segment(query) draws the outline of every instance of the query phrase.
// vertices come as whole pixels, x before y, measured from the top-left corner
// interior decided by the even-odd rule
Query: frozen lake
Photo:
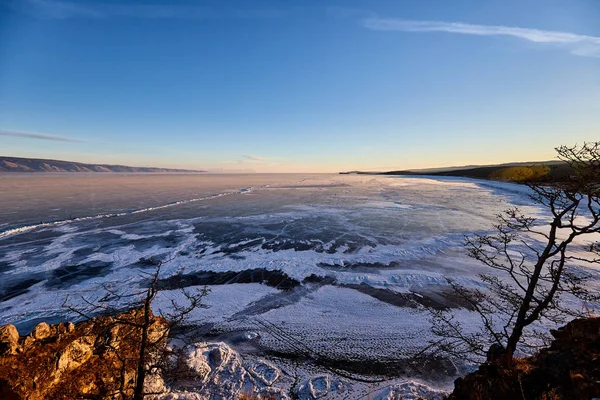
[[[495,214],[515,204],[528,213],[536,214],[523,186],[470,179],[351,175],[24,175],[0,176],[0,324],[13,323],[24,333],[40,320],[59,320],[65,315],[61,307],[66,296],[95,299],[103,294],[102,284],[117,288],[134,288],[142,283],[139,271],[151,268],[147,259],[169,260],[164,266],[164,283],[173,289],[207,285],[213,290],[206,300],[210,308],[196,311],[193,318],[209,335],[226,340],[244,335],[254,338],[248,349],[293,354],[299,345],[281,339],[281,332],[292,336],[316,353],[332,359],[400,359],[407,357],[429,339],[428,307],[454,307],[467,324],[477,320],[453,301],[444,277],[449,276],[468,286],[479,285],[477,275],[484,269],[467,255],[462,242],[465,234],[491,230]],[[162,301],[180,294],[175,290],[164,292]]]

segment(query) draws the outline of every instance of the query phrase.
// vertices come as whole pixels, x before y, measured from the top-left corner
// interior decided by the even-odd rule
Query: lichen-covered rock
[[[31,349],[31,348],[36,341],[31,335],[29,335],[24,338],[24,339],[21,346],[24,351]]]
[[[16,354],[19,349],[19,334],[17,328],[13,325],[7,325],[0,327],[0,355],[8,354],[12,355]]]
[[[31,338],[32,337],[36,340],[43,340],[51,336],[52,332],[52,331],[50,327],[47,323],[43,322],[40,322],[34,329],[31,334]]]
[[[150,326],[148,330],[148,338],[150,343],[154,343],[166,338],[169,332],[169,328],[165,321],[161,319],[156,319]]]
[[[75,325],[71,322],[62,322],[58,324],[57,329],[58,335],[61,336],[69,333],[74,331],[75,329]]]
[[[15,339],[20,347],[15,355],[0,354],[0,399],[31,400],[92,398],[106,398],[106,393],[117,393],[122,386],[126,398],[131,398],[135,384],[137,360],[141,338],[141,330],[136,326],[143,320],[144,314],[137,309],[112,317],[99,317],[73,325],[72,323],[62,323],[55,325],[39,324],[29,336],[19,338],[15,328],[10,326],[0,327],[0,331],[9,349],[14,350]],[[163,332],[155,339],[160,339],[168,327],[167,321],[160,317],[152,316],[152,333]],[[159,342],[147,356],[147,360],[153,362],[166,343]],[[161,380],[151,379],[147,382],[149,388],[164,386]],[[126,360],[124,369],[122,360]],[[118,348],[111,345],[118,344]]]
[[[57,374],[60,375],[66,372],[69,372],[77,368],[88,360],[93,355],[93,342],[92,338],[85,336],[87,337],[82,337],[75,340],[70,343],[60,352],[57,364]]]

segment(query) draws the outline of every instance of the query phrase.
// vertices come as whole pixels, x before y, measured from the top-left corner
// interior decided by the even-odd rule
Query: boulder
[[[61,374],[65,372],[69,372],[77,368],[88,360],[93,355],[93,342],[87,337],[81,337],[71,342],[60,352],[57,364],[57,374]]]
[[[50,327],[47,323],[43,322],[40,322],[34,329],[31,334],[32,337],[36,340],[43,340],[51,336],[52,332]]]
[[[168,335],[169,328],[167,322],[162,319],[157,319],[149,326],[148,333],[148,338],[150,343],[154,343],[166,338]]]
[[[8,354],[13,355],[17,353],[19,349],[19,335],[18,331],[14,325],[7,325],[0,327],[0,355]]]
[[[554,338],[550,346],[529,357],[520,358],[509,368],[493,363],[484,364],[476,371],[460,379],[456,379],[454,390],[448,398],[452,400],[488,399],[493,400],[518,399],[544,399],[563,400],[600,398],[600,370],[599,366],[600,354],[600,318],[591,318],[574,319],[565,326],[551,332]]]
[[[36,341],[33,337],[29,335],[30,336],[26,336],[25,339],[22,344],[22,348],[23,350],[27,350],[31,348]]]
[[[59,323],[57,328],[59,336],[60,335],[64,335],[73,332],[75,329],[75,325],[71,322],[63,322]]]

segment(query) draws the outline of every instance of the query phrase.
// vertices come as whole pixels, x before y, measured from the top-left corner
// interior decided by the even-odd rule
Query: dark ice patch
[[[144,251],[149,249],[154,246],[158,246],[161,248],[172,248],[181,242],[182,238],[181,236],[174,234],[173,235],[161,236],[157,236],[145,237],[137,239],[127,239],[128,243],[132,244],[136,250],[140,251]]]
[[[10,246],[29,245],[34,242],[39,246],[45,246],[51,243],[54,239],[63,235],[63,233],[57,231],[52,229],[45,228],[45,229],[36,230],[25,232],[15,235],[6,237],[2,239],[3,246],[7,248]],[[12,228],[9,226],[7,230]],[[14,228],[18,228],[18,226],[14,226]]]
[[[4,273],[9,271],[12,268],[11,263],[4,261],[0,261],[0,273]]]
[[[301,282],[304,284],[290,290],[286,290],[268,295],[256,302],[251,303],[248,307],[232,316],[231,319],[240,318],[246,318],[252,315],[258,315],[263,314],[271,310],[287,306],[296,303],[308,295],[316,291],[323,286],[336,284],[336,280],[332,277],[323,277],[312,274]]]
[[[156,254],[151,257],[147,258],[143,257],[133,264],[129,264],[125,267],[129,268],[146,270],[144,269],[154,269],[160,263],[164,263],[168,261],[170,257],[168,252],[164,252],[162,253]]]
[[[92,235],[78,235],[71,238],[63,244],[67,248],[77,247],[74,253],[74,258],[69,261],[74,264],[81,262],[89,255],[96,253],[100,253],[109,254],[118,250],[127,244],[127,241],[123,240],[120,235],[106,231],[99,231],[101,232],[96,232]],[[47,258],[44,251],[42,253],[43,257],[45,257],[44,262]]]
[[[98,253],[97,252],[94,247],[84,247],[80,248],[76,249],[78,250],[73,251],[71,258],[67,261],[71,264],[78,264],[82,263],[90,256],[96,253]]]
[[[29,291],[30,287],[44,280],[40,278],[32,278],[15,282],[14,282],[3,287],[0,291],[0,303],[5,301],[16,297],[26,293]]]
[[[290,290],[300,285],[298,281],[279,270],[270,271],[265,269],[252,269],[238,272],[230,271],[225,272],[203,271],[180,275],[176,275],[159,281],[159,287],[168,290],[184,288],[191,286],[214,285],[223,285],[241,283],[261,283],[280,290]]]
[[[52,274],[47,283],[46,286],[53,288],[57,288],[64,289],[74,284],[82,282],[93,278],[107,276],[110,272],[112,263],[94,261],[88,263],[73,265],[62,266],[52,271]]]
[[[389,289],[374,288],[364,282],[360,284],[348,284],[339,286],[353,289],[370,296],[380,301],[399,307],[403,307],[416,308],[420,306],[436,310],[447,310],[451,308],[457,308],[464,307],[464,305],[447,296],[442,296],[438,294],[431,295],[423,292],[419,293],[399,293]]]
[[[335,285],[337,282],[336,278],[332,276],[320,276],[315,274],[311,274],[311,275],[303,279],[302,283],[305,284],[309,284],[330,285]]]
[[[317,359],[318,364],[339,372],[343,371],[361,376],[372,376],[393,378],[398,377],[414,376],[422,378],[441,380],[451,377],[455,377],[458,371],[454,363],[448,358],[436,356],[422,356],[417,359],[401,358],[377,359],[353,359],[335,358],[327,354],[321,354]]]

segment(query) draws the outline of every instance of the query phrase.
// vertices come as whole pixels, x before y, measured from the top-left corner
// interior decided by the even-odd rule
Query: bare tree
[[[564,296],[574,296],[585,302],[599,301],[600,297],[586,289],[585,281],[588,274],[583,267],[600,263],[600,243],[597,235],[600,231],[600,141],[572,147],[562,146],[556,149],[559,158],[570,166],[570,175],[559,179],[555,178],[529,184],[532,200],[546,210],[549,217],[539,219],[526,215],[517,208],[511,208],[498,215],[494,233],[473,235],[466,238],[467,254],[497,272],[480,274],[485,289],[467,288],[452,280],[448,280],[454,291],[481,319],[481,329],[475,332],[468,332],[450,311],[437,311],[433,313],[433,333],[439,338],[434,347],[453,357],[467,359],[479,356],[487,356],[506,366],[512,365],[514,354],[518,346],[534,345],[543,333],[534,328],[536,321],[549,321],[557,324],[565,322],[566,318],[581,315],[583,311],[564,304]]]
[[[152,303],[160,292],[167,289],[161,285],[160,279],[163,262],[153,259],[149,260],[155,269],[150,273],[141,270],[147,284],[146,289],[134,291],[116,291],[104,284],[105,295],[99,301],[90,301],[82,296],[83,306],[74,306],[69,303],[69,298],[65,299],[63,307],[86,320],[92,320],[95,315],[109,316],[109,322],[102,325],[102,330],[108,338],[115,327],[128,327],[128,331],[122,335],[121,340],[134,338],[138,347],[133,351],[115,346],[108,339],[105,344],[121,363],[119,374],[119,387],[115,392],[123,399],[143,400],[145,396],[157,393],[145,393],[146,378],[151,374],[161,374],[167,370],[169,366],[167,361],[170,354],[166,346],[166,340],[169,333],[176,328],[181,329],[191,313],[197,309],[206,307],[203,303],[203,299],[210,292],[207,287],[193,291],[181,290],[183,301],[170,300],[170,311],[160,312],[160,319],[155,318],[152,308]],[[126,389],[127,367],[135,368],[134,386],[132,393]]]

